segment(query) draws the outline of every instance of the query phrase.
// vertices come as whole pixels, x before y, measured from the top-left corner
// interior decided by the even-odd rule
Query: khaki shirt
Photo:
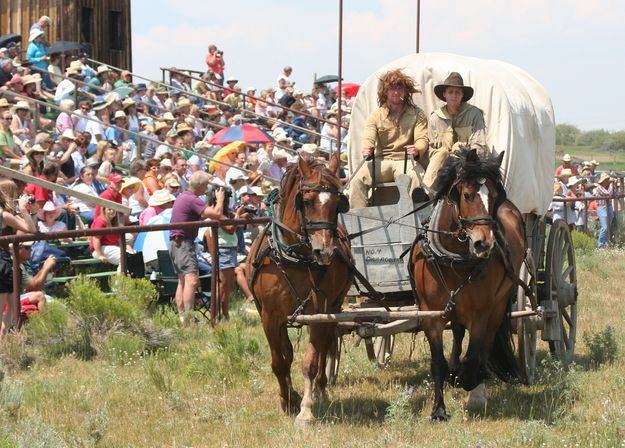
[[[366,121],[362,143],[363,148],[374,147],[376,157],[382,156],[387,159],[394,160],[403,160],[405,156],[405,145],[414,145],[419,155],[423,155],[428,148],[427,121],[425,113],[419,108],[415,106],[408,106],[402,114],[397,125],[393,121],[389,110],[386,106],[382,106],[370,114]]]
[[[452,118],[445,106],[431,113],[428,122],[428,134],[430,146],[437,149],[443,147],[450,151],[455,143],[459,142],[469,146],[471,149],[475,148],[480,157],[486,157],[490,155],[486,142],[486,132],[484,119],[482,111],[476,107],[467,103],[462,103],[458,114]]]

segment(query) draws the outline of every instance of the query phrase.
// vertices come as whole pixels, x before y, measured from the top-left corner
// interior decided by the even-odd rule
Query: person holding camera
[[[208,54],[205,61],[209,70],[214,73],[217,81],[221,85],[223,85],[224,79],[224,71],[225,63],[223,57],[223,51],[218,49],[216,45],[212,44],[208,46]]]
[[[9,179],[0,179],[0,227],[2,236],[11,235],[19,231],[26,233],[32,233],[36,232],[36,227],[27,209],[30,199],[28,195],[23,195],[16,199],[17,188],[16,183]],[[0,311],[8,305],[8,310],[3,314],[0,329],[0,337],[6,333],[10,326],[14,325],[17,321],[17,310],[11,298],[13,291],[13,262],[8,243],[0,244]]]
[[[199,278],[199,271],[195,245],[195,239],[197,235],[197,229],[172,229],[170,233],[170,244],[169,251],[174,266],[178,274],[179,281],[175,296],[176,305],[181,322],[185,323],[188,319],[187,315],[194,310],[195,293],[200,283]],[[222,188],[215,191],[215,202],[211,205],[207,205],[199,198],[209,190],[210,176],[205,172],[197,171],[189,178],[189,189],[179,195],[174,203],[170,223],[176,223],[191,222],[206,219],[224,219],[224,192]]]

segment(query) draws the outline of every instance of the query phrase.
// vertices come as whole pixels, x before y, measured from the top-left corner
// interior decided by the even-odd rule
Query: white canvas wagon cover
[[[450,73],[454,71],[461,73],[465,84],[474,88],[475,94],[469,102],[483,110],[487,131],[487,144],[494,154],[505,150],[503,165],[505,176],[505,186],[509,197],[523,213],[534,213],[542,215],[546,212],[552,197],[555,153],[555,122],[551,100],[542,85],[524,71],[510,64],[494,60],[487,60],[444,53],[421,53],[406,56],[382,67],[369,77],[361,87],[352,110],[349,143],[350,165],[353,169],[361,160],[360,150],[363,130],[367,116],[378,107],[377,96],[379,77],[389,70],[399,68],[416,80],[422,93],[415,95],[414,101],[427,115],[444,104],[434,94],[434,86],[443,82]]]

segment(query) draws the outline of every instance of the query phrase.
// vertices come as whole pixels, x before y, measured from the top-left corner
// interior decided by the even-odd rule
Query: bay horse
[[[512,295],[520,283],[518,275],[526,253],[525,230],[521,213],[505,195],[500,168],[504,153],[493,159],[479,159],[475,150],[464,149],[449,156],[448,162],[438,173],[439,190],[427,230],[418,236],[411,249],[409,268],[412,283],[421,310],[444,310],[442,318],[423,319],[422,326],[431,349],[431,372],[435,385],[435,395],[431,418],[438,421],[448,420],[443,390],[445,378],[453,384],[474,392],[471,405],[483,408],[486,404],[483,382],[489,369],[505,382],[512,381],[520,376],[512,345],[509,315]],[[448,321],[452,323],[453,345],[448,365],[443,353],[443,332]],[[465,329],[469,331],[469,343],[464,357],[460,359]]]
[[[315,395],[324,394],[327,383],[326,370],[326,354],[335,335],[336,324],[311,324],[306,352],[303,362],[304,388],[303,399],[293,388],[290,371],[293,360],[293,348],[288,336],[287,329],[293,315],[338,312],[353,279],[350,245],[344,228],[337,223],[339,213],[348,212],[349,206],[336,173],[339,166],[339,159],[337,154],[331,158],[328,167],[318,161],[299,158],[298,162],[289,166],[281,182],[279,198],[272,221],[252,244],[247,265],[247,276],[270,348],[272,369],[279,383],[281,407],[286,414],[298,413],[295,423],[304,426],[314,421],[312,410]]]

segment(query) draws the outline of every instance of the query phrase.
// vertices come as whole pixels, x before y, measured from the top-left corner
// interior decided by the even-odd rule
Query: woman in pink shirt
[[[149,223],[150,219],[159,214],[163,211],[172,207],[175,197],[169,193],[169,191],[165,189],[161,189],[156,191],[148,201],[148,207],[139,215],[139,225],[146,225]]]
[[[60,107],[62,111],[58,116],[56,120],[56,128],[58,135],[63,134],[64,131],[68,129],[74,131],[75,125],[74,121],[72,117],[69,112],[73,111],[75,108],[75,102],[70,99],[65,99],[60,102]]]

